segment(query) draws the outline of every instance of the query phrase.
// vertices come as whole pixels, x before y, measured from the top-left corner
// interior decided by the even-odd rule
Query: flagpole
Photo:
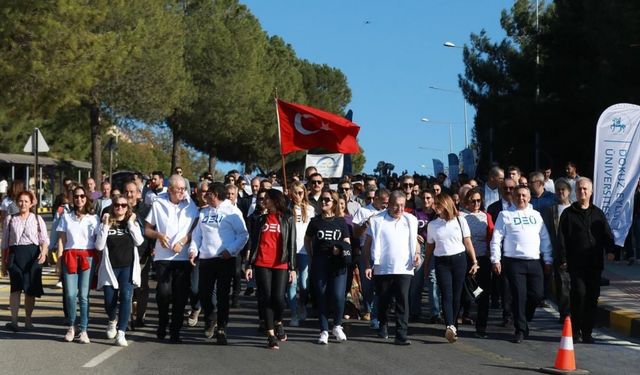
[[[285,194],[288,191],[287,182],[286,168],[285,157],[282,151],[281,136],[280,119],[278,105],[277,86],[275,89],[275,93],[274,100],[276,107],[276,112],[278,131],[278,137],[280,148],[281,159],[282,165],[283,178],[284,190]]]

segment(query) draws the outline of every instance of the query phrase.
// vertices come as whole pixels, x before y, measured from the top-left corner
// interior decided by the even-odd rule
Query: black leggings
[[[258,301],[260,314],[265,320],[265,325],[267,330],[274,330],[274,321],[281,322],[284,309],[285,309],[285,295],[288,278],[288,270],[284,269],[276,269],[260,267],[255,267],[254,275],[259,296]]]

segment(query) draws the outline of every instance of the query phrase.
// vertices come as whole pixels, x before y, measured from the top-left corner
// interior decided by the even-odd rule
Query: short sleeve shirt
[[[435,244],[434,256],[449,256],[458,254],[465,251],[465,247],[463,241],[463,237],[470,237],[470,230],[466,220],[460,216],[452,220],[446,221],[441,218],[438,218],[428,223],[427,238],[427,244]]]
[[[56,229],[57,232],[62,232],[66,233],[66,242],[64,245],[64,249],[75,249],[79,250],[84,249],[95,249],[95,241],[98,225],[98,215],[84,215],[79,219],[75,213],[76,212],[67,212],[69,213],[64,213]]]

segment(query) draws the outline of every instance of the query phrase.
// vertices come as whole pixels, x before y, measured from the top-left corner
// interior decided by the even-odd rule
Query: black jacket
[[[566,262],[569,272],[586,269],[593,269],[602,270],[604,266],[604,253],[614,253],[614,238],[610,227],[602,210],[592,204],[586,209],[581,209],[580,203],[576,202],[562,212],[558,228],[557,238],[559,262],[561,264]]]
[[[295,269],[297,248],[296,245],[296,229],[294,216],[289,212],[288,212],[280,216],[280,227],[282,239],[282,252],[281,263],[287,263],[290,271]],[[250,247],[249,264],[251,265],[256,261],[258,246],[260,242],[261,230],[266,221],[267,215],[259,215],[251,226],[250,231]]]

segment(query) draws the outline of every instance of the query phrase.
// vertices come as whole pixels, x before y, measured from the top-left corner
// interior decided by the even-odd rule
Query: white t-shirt
[[[549,179],[544,182],[544,190],[548,191],[552,193],[555,193],[555,187],[553,179]]]
[[[165,260],[188,260],[188,254],[189,250],[188,246],[184,246],[180,253],[175,253],[170,249],[177,243],[187,235],[198,216],[198,209],[194,203],[190,200],[184,199],[177,204],[174,204],[170,201],[168,193],[161,193],[153,203],[150,212],[144,221],[156,227],[157,232],[164,234],[168,237],[170,248],[164,248],[159,240],[155,244],[155,249],[154,261]]]
[[[465,247],[463,241],[463,237],[470,237],[470,230],[466,220],[462,217],[448,221],[446,221],[439,217],[429,223],[427,229],[427,243],[435,245],[434,256],[449,256],[458,254],[465,251]]]
[[[295,221],[296,229],[296,234],[297,254],[307,254],[306,249],[304,245],[304,240],[307,228],[311,220],[315,215],[315,210],[312,205],[308,204],[306,209],[307,213],[307,221],[305,222],[302,221],[302,211],[299,206],[295,206],[295,213],[296,223]]]
[[[418,225],[417,220],[412,214],[405,213],[398,219],[392,218],[385,209],[383,214],[377,215],[371,218],[369,227],[366,234],[372,238],[371,257],[374,261],[373,265],[374,275],[380,275],[399,274],[414,275],[414,270],[413,257],[416,251],[417,237],[417,229]]]
[[[81,219],[78,219],[77,215],[73,212],[65,212],[61,218],[56,229],[57,232],[66,232],[66,242],[64,245],[64,249],[95,249],[95,241],[98,230],[99,219],[97,215],[83,215]]]
[[[476,257],[484,256],[488,255],[488,216],[484,211],[479,211],[475,213],[467,213],[464,217],[469,227],[471,235],[471,240],[475,251]]]

